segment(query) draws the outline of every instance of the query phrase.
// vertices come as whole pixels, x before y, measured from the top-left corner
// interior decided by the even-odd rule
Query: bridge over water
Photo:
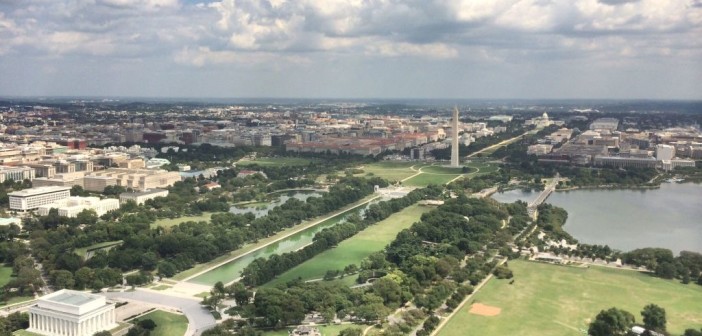
[[[559,175],[556,175],[545,187],[543,191],[537,196],[537,198],[528,204],[528,212],[531,217],[535,220],[536,219],[537,211],[538,206],[542,204],[550,195],[555,189],[561,179]]]

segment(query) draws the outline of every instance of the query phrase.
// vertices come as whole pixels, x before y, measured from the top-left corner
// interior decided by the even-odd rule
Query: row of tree
[[[446,301],[449,309],[457,306],[464,296],[473,291],[471,285],[477,284],[490,273],[496,262],[484,252],[490,249],[504,246],[511,238],[509,223],[503,229],[501,220],[509,217],[508,207],[486,199],[470,199],[461,195],[455,199],[446,200],[445,204],[430,212],[423,215],[421,221],[400,232],[394,241],[383,251],[372,254],[361,262],[359,276],[365,279],[374,278],[372,284],[366,287],[352,289],[336,282],[316,282],[306,283],[296,280],[273,288],[263,287],[257,291],[254,299],[230,309],[230,313],[241,315],[250,327],[280,327],[290,324],[298,324],[307,313],[318,312],[328,320],[346,317],[353,321],[365,323],[375,323],[381,321],[392,311],[409,301],[413,301],[428,317]],[[436,327],[436,317],[429,317],[418,334],[426,335]]]
[[[400,198],[369,205],[365,211],[364,218],[355,214],[348,217],[345,222],[323,230],[315,235],[313,243],[300,250],[279,255],[273,255],[268,258],[257,258],[242,271],[242,282],[249,286],[257,286],[265,283],[273,279],[277,276],[322,252],[353,236],[359,232],[401,210],[423,199],[435,198],[441,195],[442,190],[435,186],[422,189],[417,189]]]

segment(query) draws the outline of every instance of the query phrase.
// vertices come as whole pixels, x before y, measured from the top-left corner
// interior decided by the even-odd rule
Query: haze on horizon
[[[0,96],[119,96],[142,97],[262,97],[411,98],[624,99],[702,99],[702,0],[299,0],[0,0]]]

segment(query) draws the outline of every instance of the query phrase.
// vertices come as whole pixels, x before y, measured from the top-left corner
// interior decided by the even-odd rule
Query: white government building
[[[118,327],[115,318],[115,304],[107,302],[105,297],[84,292],[63,289],[38,299],[37,303],[29,308],[29,327],[27,331],[41,335],[54,336],[89,336],[100,331],[108,331]]]
[[[51,204],[57,201],[69,198],[71,187],[53,186],[47,186],[43,187],[36,187],[8,193],[10,209],[24,211],[36,209],[43,205]]]
[[[119,209],[120,205],[119,200],[107,198],[108,199],[101,199],[97,197],[72,197],[74,196],[38,207],[37,213],[42,216],[47,216],[52,208],[57,208],[59,216],[71,217],[75,217],[84,210],[90,209],[96,212],[97,216],[101,216],[106,213],[113,210]]]

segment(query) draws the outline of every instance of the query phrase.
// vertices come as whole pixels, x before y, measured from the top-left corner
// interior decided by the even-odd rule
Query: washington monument
[[[458,129],[458,124],[459,112],[456,106],[453,112],[452,126],[451,124],[452,131],[451,158],[451,162],[450,166],[458,168],[460,163],[459,156],[459,152]]]

